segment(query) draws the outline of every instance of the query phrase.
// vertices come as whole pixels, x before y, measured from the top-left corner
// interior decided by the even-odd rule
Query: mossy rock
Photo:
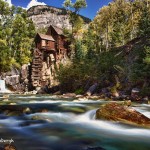
[[[109,103],[101,106],[101,108],[96,111],[96,119],[101,119],[113,121],[120,121],[120,122],[129,124],[136,125],[144,127],[146,127],[150,128],[150,119],[139,112],[135,110],[132,108],[126,106],[122,104],[119,104],[115,102],[111,103]]]

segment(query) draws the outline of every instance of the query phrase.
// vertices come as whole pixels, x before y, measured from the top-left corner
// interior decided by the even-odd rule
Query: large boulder
[[[96,111],[96,119],[101,119],[115,121],[119,121],[123,123],[131,124],[141,126],[150,128],[150,119],[139,112],[135,110],[134,109],[129,107],[122,104],[119,104],[115,102],[111,102],[113,103],[109,103],[101,106],[101,108]]]

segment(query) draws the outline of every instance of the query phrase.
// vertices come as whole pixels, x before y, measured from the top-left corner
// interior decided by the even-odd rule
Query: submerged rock
[[[27,108],[23,109],[23,113],[28,114],[32,113],[31,112],[31,110],[28,106]]]
[[[114,103],[109,103],[102,106],[101,107],[101,108],[96,111],[96,119],[101,119],[115,121],[120,121],[120,122],[129,124],[141,126],[150,128],[150,119],[139,112],[133,109],[123,105],[124,104],[120,104],[113,102]]]
[[[18,125],[21,127],[29,126],[34,125],[43,124],[48,122],[44,120],[27,120],[22,122]]]
[[[101,147],[89,147],[85,150],[106,150]]]
[[[13,111],[9,112],[5,115],[10,116],[21,116],[22,114],[22,112],[18,111]]]

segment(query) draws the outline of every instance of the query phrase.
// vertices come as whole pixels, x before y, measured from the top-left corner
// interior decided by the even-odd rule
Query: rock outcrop
[[[27,10],[29,18],[33,21],[37,29],[38,28],[45,28],[50,26],[51,25],[56,26],[60,28],[69,28],[67,29],[71,28],[71,24],[69,22],[69,16],[67,14],[66,10],[62,8],[58,8],[50,6],[44,5],[38,5],[40,6],[35,6],[31,7],[28,11]],[[85,23],[86,24],[87,24],[91,21],[90,19],[83,16],[81,16],[83,19]]]
[[[12,67],[12,69],[8,72],[2,73],[0,77],[0,79],[4,80],[7,88],[11,91],[22,92],[26,91],[28,84],[28,73],[29,75],[28,70],[29,72],[28,67],[29,67],[28,64],[23,64],[25,65],[22,65],[21,69],[17,69]]]
[[[104,105],[99,109],[96,111],[96,119],[101,119],[115,121],[119,121],[123,123],[129,124],[136,125],[144,127],[146,127],[150,128],[150,119],[145,116],[132,108],[127,107],[122,104],[120,104],[113,102],[114,103],[109,103]]]

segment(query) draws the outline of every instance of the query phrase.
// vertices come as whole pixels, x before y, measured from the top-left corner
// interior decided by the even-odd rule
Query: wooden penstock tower
[[[58,69],[61,62],[65,61],[66,57],[67,59],[68,51],[68,45],[65,36],[64,37],[63,32],[60,28],[50,25],[50,26],[48,29],[46,34],[42,34],[38,33],[37,34],[35,38],[35,43],[36,47],[34,50],[33,55],[33,59],[31,67],[31,77],[32,85],[35,87],[39,87],[47,85],[53,85],[55,80],[54,81],[55,75],[55,71],[56,67]]]

